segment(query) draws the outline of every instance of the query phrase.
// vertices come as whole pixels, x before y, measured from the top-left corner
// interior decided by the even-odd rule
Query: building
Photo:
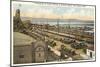
[[[18,9],[17,8],[15,16],[13,18],[13,27],[14,31],[20,32],[24,30],[22,29],[25,29],[25,27],[20,17],[20,10]]]
[[[48,47],[47,49],[48,46],[44,43],[46,42],[41,41],[37,41],[33,38],[28,35],[21,33],[20,32],[24,31],[26,29],[25,26],[22,21],[20,17],[20,9],[18,9],[17,8],[16,13],[13,19],[14,27],[14,38],[13,36],[14,41],[13,54],[13,58],[14,64],[27,63],[34,63],[45,62],[47,59],[47,53]],[[27,26],[30,25],[29,23]]]
[[[42,62],[46,62],[47,60],[47,53],[48,55],[47,51],[48,53],[48,48],[47,44],[46,44],[42,41],[36,41],[35,44],[33,43],[34,44],[33,47],[32,52],[33,58],[33,62],[38,63]]]
[[[93,44],[92,46],[88,47],[86,51],[87,56],[91,59],[95,59],[95,55],[94,46]]]
[[[25,34],[17,32],[14,32],[14,45],[13,50],[14,48],[13,55],[13,60],[14,64],[18,64],[22,63],[20,64],[25,63],[33,63],[46,62],[47,58],[47,46],[44,42],[40,41],[37,41],[31,37]]]

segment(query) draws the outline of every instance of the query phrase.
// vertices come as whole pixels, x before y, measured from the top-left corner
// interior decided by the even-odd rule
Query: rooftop
[[[94,49],[94,45],[90,45],[90,47],[89,45],[87,49],[94,51],[95,47]]]
[[[14,40],[14,45],[18,45],[16,46],[23,45],[31,45],[31,43],[36,41],[36,40],[29,36],[25,34],[17,32],[14,32],[14,38],[13,36]]]

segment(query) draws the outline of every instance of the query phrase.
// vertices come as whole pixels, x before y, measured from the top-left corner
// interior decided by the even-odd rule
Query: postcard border
[[[65,62],[55,63],[57,62],[53,63],[47,63],[41,64],[43,63],[39,64],[32,64],[32,63],[28,65],[15,65],[18,66],[34,66],[41,65],[45,65],[58,64],[64,64],[75,63],[79,63],[92,62],[96,62],[96,5],[91,5],[81,4],[77,4],[65,3],[61,3],[53,2],[49,2],[35,1],[28,1],[16,0],[18,1],[14,0],[13,1],[20,2],[32,2],[39,3],[43,3],[56,4],[60,4],[71,5],[84,6],[93,6],[95,9],[95,17],[94,15],[95,19],[94,17],[95,23],[95,27],[94,25],[95,29],[95,32],[94,30],[95,34],[93,35],[95,35],[94,39],[95,43],[94,42],[95,46],[94,44],[95,48],[95,60],[91,61],[91,60],[86,61],[82,61],[70,62]],[[10,0],[10,66],[13,67],[15,66],[12,64],[12,49],[13,51],[12,47],[12,0]]]

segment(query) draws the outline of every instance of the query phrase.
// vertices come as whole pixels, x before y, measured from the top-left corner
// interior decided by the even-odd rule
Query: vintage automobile
[[[80,49],[88,47],[87,46],[85,43],[81,42],[80,43],[74,42],[76,43],[72,43],[71,46],[72,47],[76,49]]]
[[[63,40],[64,43],[69,44],[76,42],[75,41],[75,39],[65,38]]]

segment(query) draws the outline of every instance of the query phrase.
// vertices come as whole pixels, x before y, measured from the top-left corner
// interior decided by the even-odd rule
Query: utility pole
[[[58,33],[59,35],[59,20],[58,18],[57,23]]]

